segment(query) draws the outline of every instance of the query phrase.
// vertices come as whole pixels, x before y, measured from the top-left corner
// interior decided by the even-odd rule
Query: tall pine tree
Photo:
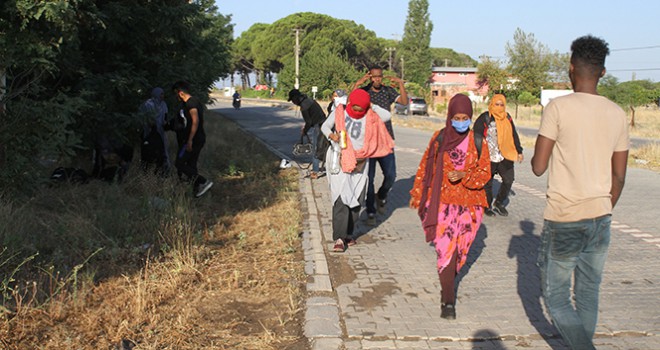
[[[410,0],[408,7],[408,14],[404,29],[404,34],[400,45],[400,49],[398,54],[399,60],[404,62],[402,67],[405,80],[422,85],[426,85],[431,74],[431,67],[432,57],[430,49],[430,40],[433,27],[428,10],[429,5],[428,0]]]

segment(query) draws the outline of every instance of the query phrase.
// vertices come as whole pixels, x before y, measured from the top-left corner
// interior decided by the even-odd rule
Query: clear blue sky
[[[482,54],[504,61],[506,42],[513,43],[515,28],[520,28],[526,33],[533,34],[537,41],[545,45],[552,51],[569,52],[572,40],[588,33],[608,41],[611,52],[606,61],[607,71],[623,81],[638,79],[648,79],[660,83],[660,0],[584,1],[579,0],[521,1],[451,1],[429,0],[429,12],[433,27],[431,46],[451,48],[458,52],[465,53],[478,60]],[[390,39],[401,39],[407,14],[408,0],[337,0],[329,1],[307,0],[215,0],[221,14],[231,15],[236,37],[255,23],[272,23],[295,12],[312,12],[324,14],[337,18],[351,20],[375,32],[378,37]]]

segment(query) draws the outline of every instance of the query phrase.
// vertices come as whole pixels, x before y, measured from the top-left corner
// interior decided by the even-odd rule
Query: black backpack
[[[330,146],[330,142],[320,131],[318,137],[317,135],[316,151],[315,155],[316,159],[321,160],[319,161],[324,161],[326,156],[327,151]]]

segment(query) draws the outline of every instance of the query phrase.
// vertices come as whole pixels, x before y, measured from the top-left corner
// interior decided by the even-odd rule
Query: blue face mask
[[[469,118],[468,120],[462,121],[456,121],[452,120],[451,123],[452,125],[458,133],[462,133],[468,130],[469,127],[471,123],[471,121]]]

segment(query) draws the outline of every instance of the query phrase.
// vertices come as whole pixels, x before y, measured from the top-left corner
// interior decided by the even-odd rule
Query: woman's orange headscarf
[[[508,160],[515,162],[518,157],[518,153],[515,147],[513,135],[512,123],[507,119],[506,104],[506,99],[504,95],[500,94],[496,94],[491,98],[488,109],[490,115],[495,118],[498,140],[498,146],[503,157]],[[501,106],[496,105],[499,100],[504,104]]]

